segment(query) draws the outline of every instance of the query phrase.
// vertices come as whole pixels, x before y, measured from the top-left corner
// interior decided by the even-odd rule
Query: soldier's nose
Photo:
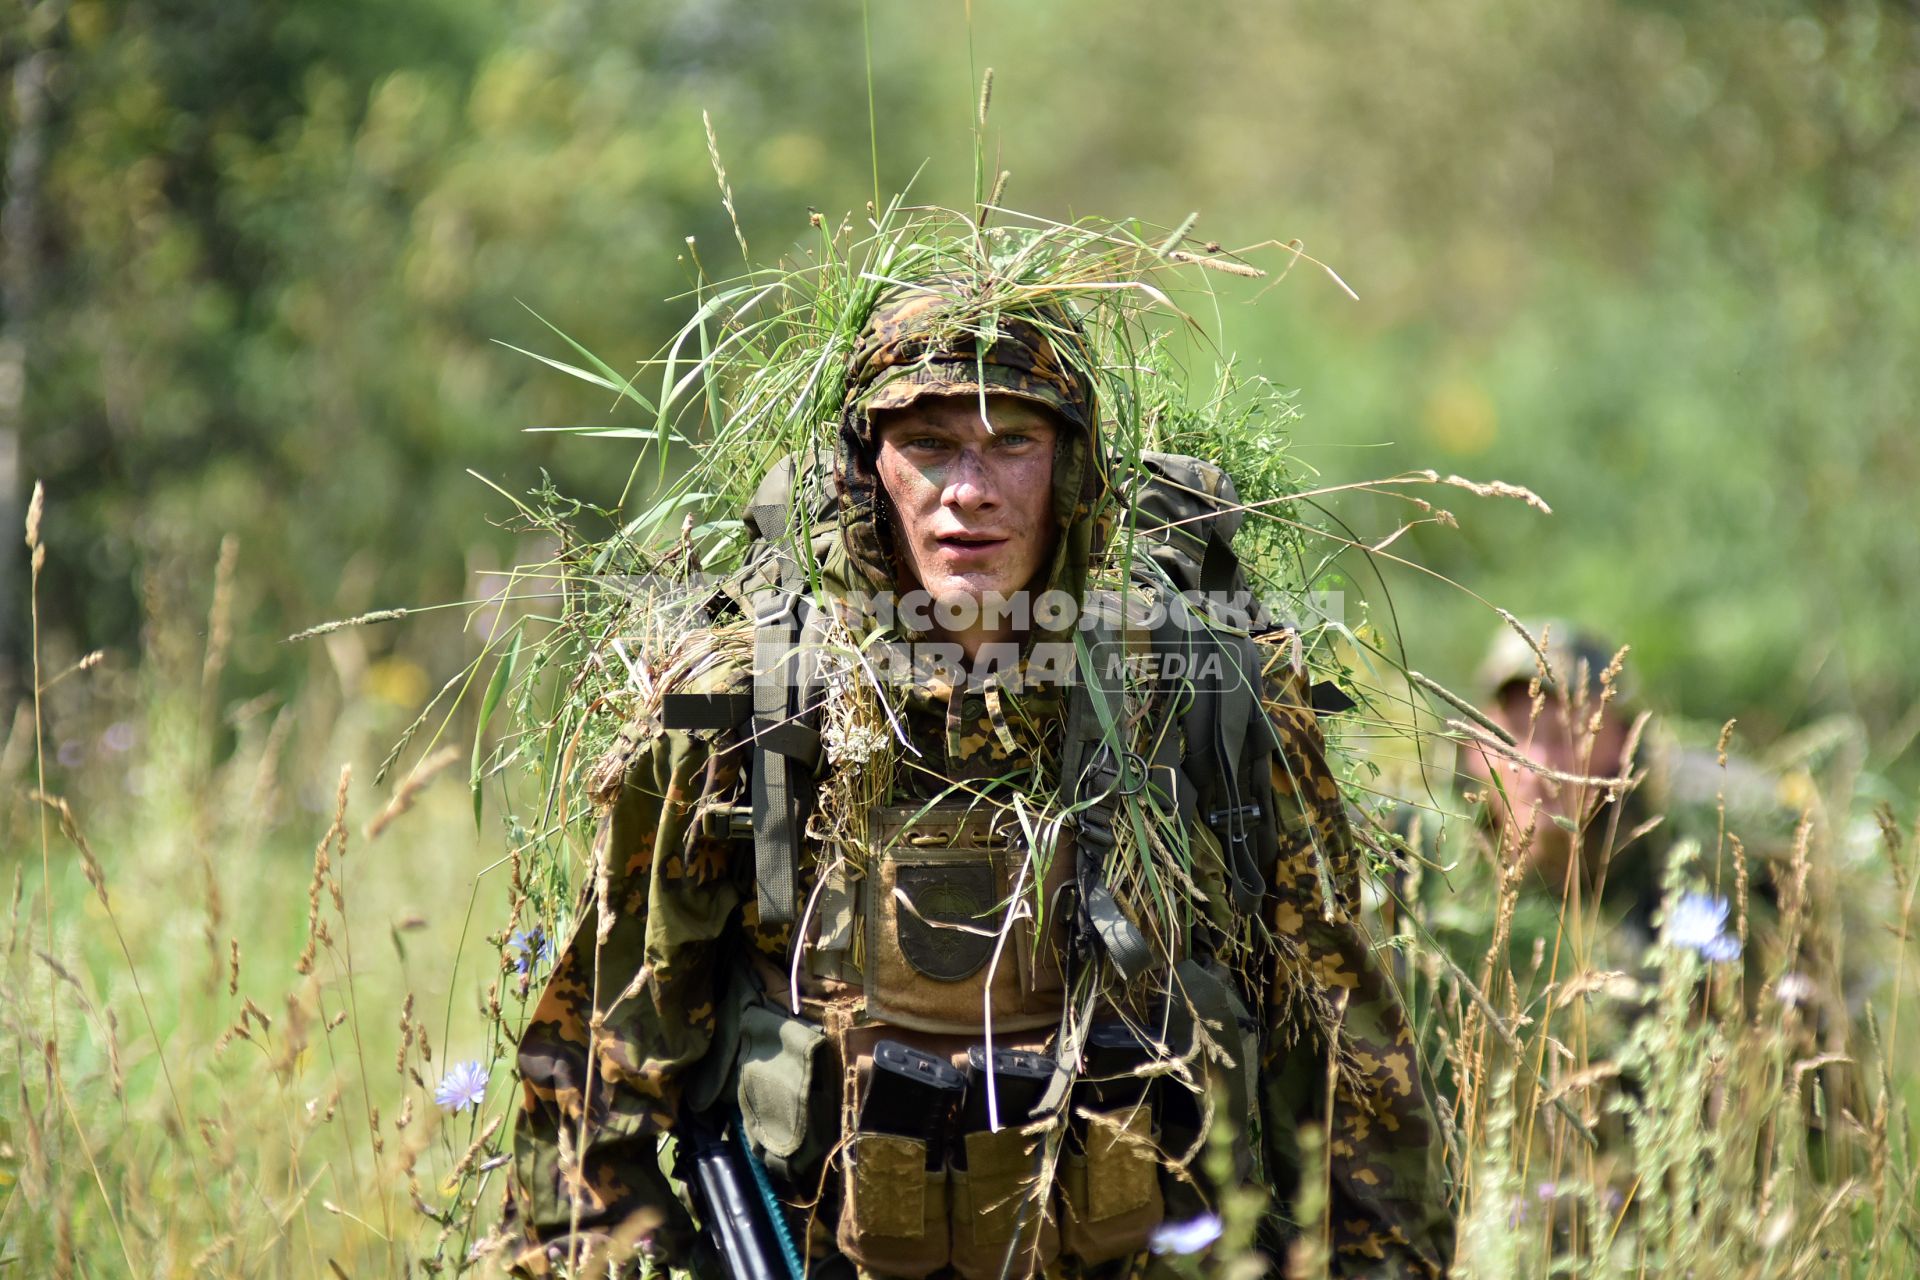
[[[973,511],[990,504],[995,500],[995,493],[985,468],[980,459],[969,451],[961,455],[950,474],[942,497],[945,504]]]

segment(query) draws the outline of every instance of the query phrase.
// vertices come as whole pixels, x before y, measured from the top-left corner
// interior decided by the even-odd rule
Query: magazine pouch
[[[1042,1199],[1042,1166],[1046,1143],[1045,1131],[1028,1135],[1017,1127],[1004,1127],[998,1133],[983,1131],[963,1135],[967,1168],[949,1170],[952,1199],[952,1267],[961,1280],[1013,1280],[1038,1276],[1060,1252],[1059,1230]]]
[[[1158,1135],[1152,1127],[1152,1110],[1144,1104],[1085,1116],[1084,1141],[1069,1148],[1060,1166],[1061,1230],[1064,1250],[1084,1263],[1100,1263],[1128,1256],[1145,1248],[1152,1233],[1165,1216],[1157,1151]]]

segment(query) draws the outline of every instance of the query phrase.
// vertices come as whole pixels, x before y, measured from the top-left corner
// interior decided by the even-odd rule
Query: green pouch
[[[968,1169],[950,1169],[953,1270],[964,1280],[1009,1280],[1037,1276],[1060,1252],[1059,1230],[1048,1205],[1040,1199],[1045,1135],[1028,1135],[1011,1126],[997,1133],[977,1132],[964,1135]]]
[[[825,1030],[760,1003],[751,1003],[740,1010],[737,1067],[737,1096],[743,1128],[753,1150],[773,1173],[793,1186],[810,1190],[825,1154],[839,1134],[839,1076]]]
[[[1061,1231],[1064,1251],[1086,1264],[1120,1259],[1145,1248],[1152,1231],[1165,1217],[1165,1206],[1160,1186],[1157,1141],[1150,1109],[1143,1105],[1087,1115],[1084,1149],[1068,1151],[1060,1168]]]

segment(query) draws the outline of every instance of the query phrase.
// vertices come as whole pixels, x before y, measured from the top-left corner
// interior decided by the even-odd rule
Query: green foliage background
[[[1664,700],[1711,717],[1740,713],[1763,738],[1824,711],[1854,710],[1903,746],[1920,678],[1907,656],[1920,551],[1908,503],[1920,480],[1910,353],[1920,347],[1920,96],[1912,6],[1843,3],[1283,5],[880,3],[870,13],[879,186],[962,201],[970,184],[968,133],[980,70],[997,68],[994,150],[1021,208],[1176,221],[1197,208],[1200,232],[1229,246],[1296,236],[1355,285],[1359,303],[1306,275],[1227,318],[1224,340],[1271,378],[1301,388],[1300,456],[1337,480],[1420,465],[1498,475],[1546,495],[1555,516],[1489,510],[1414,543],[1419,558],[1521,613],[1567,612],[1635,643],[1642,676]],[[248,693],[292,678],[281,636],[326,616],[463,595],[469,568],[509,558],[498,499],[464,473],[471,466],[519,491],[548,466],[573,490],[604,497],[607,451],[520,429],[595,421],[606,405],[488,341],[546,342],[523,302],[610,358],[641,358],[682,315],[687,234],[721,274],[738,267],[699,122],[710,111],[756,257],[803,239],[807,208],[857,213],[874,188],[860,6],[714,3],[113,5],[43,1],[7,21],[8,58],[44,49],[52,59],[24,402],[25,474],[45,479],[59,506],[48,537],[70,567],[45,612],[81,646],[132,647],[142,586],[162,556],[206,567],[222,534],[240,537],[244,603],[232,679]],[[1457,676],[1468,668],[1489,622],[1458,594],[1404,581],[1417,664]]]
[[[552,553],[511,526],[513,495],[543,486],[607,504],[628,476],[632,445],[525,428],[632,424],[611,397],[494,344],[566,354],[540,316],[625,370],[686,322],[697,260],[716,279],[742,267],[707,154],[709,113],[753,258],[764,263],[907,184],[931,203],[968,204],[980,73],[996,69],[989,158],[1021,210],[1182,223],[1229,248],[1296,238],[1353,286],[1358,302],[1305,266],[1278,286],[1227,279],[1217,338],[1242,372],[1297,391],[1289,458],[1336,484],[1418,467],[1529,486],[1555,513],[1456,494],[1460,528],[1420,525],[1391,549],[1460,583],[1349,560],[1346,585],[1396,609],[1409,666],[1464,685],[1495,623],[1488,606],[1575,618],[1635,646],[1631,669],[1652,704],[1715,723],[1737,715],[1749,747],[1840,716],[1871,766],[1841,791],[1910,805],[1920,770],[1918,633],[1920,256],[1920,10],[1846,0],[1245,2],[588,0],[142,0],[33,0],[0,10],[5,259],[0,260],[0,530],[18,530],[32,481],[47,485],[38,599],[44,753],[28,705],[27,548],[0,532],[1,878],[14,886],[0,996],[0,1091],[25,1105],[0,1111],[0,1267],[20,1257],[133,1268],[317,1275],[334,1256],[391,1272],[415,1226],[349,1228],[341,1211],[406,1216],[423,1189],[451,1261],[498,1201],[471,1115],[439,1119],[430,1089],[449,1061],[491,1063],[490,1112],[508,1098],[501,1032],[527,994],[500,926],[525,890],[500,852],[528,835],[493,788],[480,834],[458,783],[437,784],[375,844],[371,824],[414,762],[471,737],[490,658],[449,726],[429,720],[384,780],[379,763],[431,695],[503,635],[499,608],[440,608],[291,645],[285,637],[331,618],[486,598],[508,566]],[[421,1185],[357,1187],[368,1139],[421,1145]],[[343,759],[357,769],[338,832],[333,909],[312,864]],[[102,892],[29,792],[65,795],[98,853]],[[1335,514],[1376,539],[1405,515],[1347,493]],[[317,919],[360,935],[293,974]],[[416,1032],[399,1034],[395,1013],[417,994]],[[396,1126],[401,1091],[425,1119]]]

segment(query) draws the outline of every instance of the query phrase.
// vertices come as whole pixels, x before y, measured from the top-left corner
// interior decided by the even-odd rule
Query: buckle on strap
[[[1218,826],[1225,822],[1231,822],[1237,839],[1244,839],[1245,824],[1259,821],[1263,815],[1261,806],[1256,802],[1235,807],[1211,810],[1206,817],[1209,826]]]
[[[766,628],[777,623],[793,619],[798,598],[796,594],[773,589],[761,599],[755,601],[753,622],[756,629]]]

